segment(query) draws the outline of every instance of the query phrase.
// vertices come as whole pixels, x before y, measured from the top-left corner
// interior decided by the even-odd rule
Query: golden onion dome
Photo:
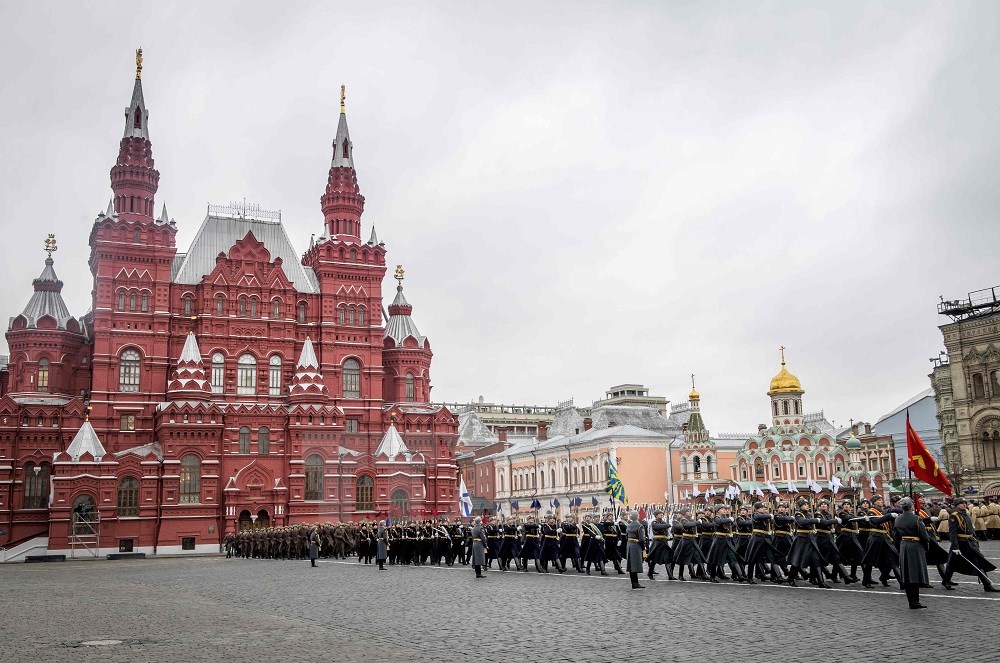
[[[784,351],[784,347],[781,348],[781,369],[772,379],[770,383],[769,394],[781,393],[804,393],[800,381],[795,375],[788,371],[785,366]]]
[[[694,374],[691,375],[692,383],[692,388],[689,394],[689,401],[696,401],[700,400],[700,393],[696,390],[694,380]]]

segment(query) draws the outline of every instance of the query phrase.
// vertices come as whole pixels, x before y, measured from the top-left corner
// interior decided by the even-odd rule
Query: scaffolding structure
[[[71,558],[98,558],[100,548],[100,513],[95,510],[90,513],[73,513],[70,541]]]
[[[970,292],[965,300],[946,300],[942,297],[938,307],[938,313],[952,318],[956,322],[985,316],[1000,311],[1000,300],[998,300],[998,293],[1000,286]]]

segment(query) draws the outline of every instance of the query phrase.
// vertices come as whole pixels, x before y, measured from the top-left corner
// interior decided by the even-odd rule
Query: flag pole
[[[912,468],[910,462],[910,457],[911,453],[909,447],[909,431],[911,428],[909,417],[908,408],[906,414],[907,445],[907,460],[909,484],[909,497],[913,500],[913,479]]]

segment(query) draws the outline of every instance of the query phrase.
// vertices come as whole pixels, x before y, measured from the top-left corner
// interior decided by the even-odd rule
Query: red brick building
[[[79,318],[68,313],[54,265],[55,238],[45,240],[48,256],[24,312],[11,318],[7,338],[10,348],[8,390],[0,400],[0,547],[97,554],[122,549],[150,552],[216,551],[225,533],[240,527],[357,519],[384,514],[450,514],[457,511],[455,449],[458,419],[446,408],[430,406],[431,344],[417,329],[402,288],[403,270],[397,267],[398,291],[384,314],[381,285],[386,271],[386,250],[372,227],[368,241],[361,240],[364,199],[359,188],[342,96],[327,186],[320,199],[325,229],[301,257],[295,252],[278,215],[238,206],[212,207],[185,254],[175,247],[176,221],[153,210],[160,174],[155,168],[139,65],[116,162],[110,170],[113,200],[90,228],[93,310]],[[74,277],[73,288],[90,286]]]

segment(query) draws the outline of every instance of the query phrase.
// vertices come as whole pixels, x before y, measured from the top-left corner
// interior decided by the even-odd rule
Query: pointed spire
[[[179,358],[177,366],[168,385],[168,397],[172,400],[209,400],[211,396],[211,386],[208,381],[199,346],[194,333],[189,331]]]
[[[293,403],[326,403],[329,399],[329,395],[321,373],[319,363],[310,337],[307,337],[303,345],[292,382],[289,388],[289,401]]]
[[[345,88],[341,86],[341,109],[336,136],[333,143],[333,152],[326,190],[320,201],[327,228],[327,233],[331,238],[352,239],[360,244],[360,220],[364,207],[364,197],[360,194],[353,158],[353,144],[350,139],[344,104]]]
[[[388,308],[389,317],[385,329],[384,338],[391,339],[396,347],[402,347],[406,338],[413,337],[420,347],[424,347],[426,337],[422,336],[411,317],[413,308],[404,297],[402,283],[405,273],[401,265],[397,265],[394,276],[398,283],[396,296]]]
[[[153,220],[154,210],[154,197],[158,187],[159,172],[155,170],[148,130],[148,112],[145,106],[141,78],[141,48],[136,53],[136,71],[131,100],[125,111],[125,127],[116,163],[111,172],[111,183],[114,194],[114,211],[128,221]]]
[[[374,224],[373,223],[371,234],[367,244],[375,246],[379,245],[379,242]]]
[[[374,455],[375,457],[384,456],[391,460],[401,454],[409,461],[412,455],[395,426],[392,422],[389,428],[384,435]]]
[[[114,211],[113,199],[109,199],[109,201],[107,209],[105,213],[105,216],[110,217],[114,216],[115,212]]]
[[[26,319],[26,328],[35,328],[42,317],[47,316],[54,320],[58,329],[67,330],[67,323],[73,319],[61,295],[63,283],[57,276],[54,270],[54,262],[51,254],[57,250],[57,245],[53,234],[49,234],[45,241],[45,250],[47,255],[42,272],[32,283],[34,292],[20,316]]]
[[[71,442],[65,453],[69,456],[72,462],[79,462],[84,454],[89,454],[93,461],[98,462],[106,455],[106,451],[88,418],[83,424]]]
[[[162,206],[162,211],[161,215],[156,223],[163,225],[168,225],[170,222],[169,216],[164,202]]]

